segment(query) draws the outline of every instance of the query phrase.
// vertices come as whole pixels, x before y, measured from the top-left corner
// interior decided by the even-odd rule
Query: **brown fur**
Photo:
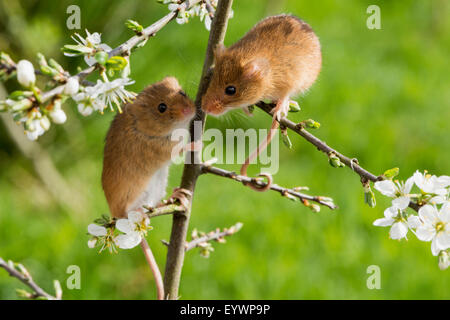
[[[282,98],[294,96],[307,90],[317,78],[321,67],[321,53],[319,40],[309,25],[298,18],[290,15],[279,15],[264,19],[255,26],[241,39],[229,48],[219,46],[215,51],[215,63],[214,72],[208,89],[202,100],[202,107],[207,113],[216,114],[221,114],[232,108],[248,106],[265,99],[276,101]],[[230,85],[236,86],[236,95],[230,96],[225,94],[225,88]]]
[[[177,142],[170,141],[170,135],[174,129],[187,126],[194,114],[195,108],[192,102],[184,93],[175,78],[169,77],[148,87],[139,94],[134,102],[125,106],[122,114],[116,115],[107,134],[104,153],[102,184],[112,216],[117,217],[125,217],[127,208],[141,194],[150,178],[159,168],[170,160],[172,149]],[[163,102],[169,108],[163,113],[158,112],[158,105]]]

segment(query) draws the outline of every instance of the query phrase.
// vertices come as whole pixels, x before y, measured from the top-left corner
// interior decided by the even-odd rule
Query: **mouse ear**
[[[268,63],[266,59],[262,59],[258,58],[250,61],[245,64],[243,68],[243,77],[247,79],[263,78],[266,75],[268,67]]]
[[[220,56],[222,55],[226,48],[225,48],[224,44],[220,43],[218,44],[217,44],[213,51],[215,59],[216,59]]]

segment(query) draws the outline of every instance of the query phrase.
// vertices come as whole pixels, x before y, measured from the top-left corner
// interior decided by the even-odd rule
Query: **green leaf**
[[[142,33],[142,32],[144,29],[142,25],[141,25],[136,21],[130,19],[125,22],[126,27],[137,33]]]
[[[387,178],[387,179],[391,179],[398,175],[399,173],[399,169],[400,168],[396,167],[385,171],[383,174],[383,176]]]

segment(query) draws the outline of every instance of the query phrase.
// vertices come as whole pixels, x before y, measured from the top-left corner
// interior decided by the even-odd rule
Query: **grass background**
[[[303,206],[270,193],[258,194],[231,181],[212,176],[202,176],[197,185],[190,230],[194,227],[204,231],[243,222],[245,227],[225,244],[213,244],[216,250],[209,259],[204,259],[194,250],[186,255],[180,293],[183,299],[449,299],[449,271],[440,271],[427,243],[419,242],[412,234],[409,241],[393,241],[388,238],[388,229],[372,227],[372,222],[381,216],[389,202],[378,194],[378,206],[373,210],[364,204],[359,178],[348,169],[334,169],[328,165],[326,157],[300,138],[290,134],[295,148],[290,150],[280,145],[280,172],[275,176],[277,183],[288,186],[309,185],[311,193],[332,196],[341,208],[335,212],[325,209],[315,215]],[[449,103],[450,4],[444,0],[366,1],[297,1],[239,0],[234,3],[234,18],[230,21],[225,43],[231,45],[259,20],[270,14],[290,12],[309,22],[321,39],[323,51],[323,69],[319,79],[307,95],[299,99],[303,112],[289,116],[295,121],[312,117],[323,125],[315,134],[350,157],[357,157],[363,166],[377,174],[396,166],[401,168],[400,178],[405,179],[417,169],[426,169],[437,175],[450,174]],[[0,257],[22,262],[32,273],[36,281],[50,291],[53,278],[62,281],[65,299],[155,299],[154,284],[139,249],[123,251],[118,255],[100,254],[87,248],[86,226],[95,218],[108,211],[100,183],[103,141],[113,114],[95,115],[85,118],[76,113],[74,104],[66,104],[69,121],[63,126],[55,126],[37,142],[50,154],[56,166],[75,192],[81,194],[84,204],[82,210],[58,205],[34,172],[31,162],[19,152],[0,123]],[[1,1],[0,5],[0,48],[17,60],[21,58],[35,59],[37,51],[56,59],[73,72],[84,61],[62,56],[59,49],[63,45],[72,42],[69,37],[72,33],[65,25],[67,5],[80,5],[82,29],[101,32],[103,41],[115,47],[132,35],[123,25],[129,17],[147,26],[168,12],[167,8],[152,1]],[[131,61],[135,92],[167,75],[176,75],[191,97],[195,94],[201,71],[208,35],[202,23],[195,19],[186,25],[170,24],[133,55]],[[207,127],[229,128],[268,127],[269,118],[258,111],[256,116],[250,119],[235,115],[220,119],[208,119]],[[152,221],[154,229],[148,238],[161,267],[165,261],[166,248],[158,241],[169,237],[171,218],[161,217]],[[19,283],[0,270],[0,299],[14,299]],[[382,30],[368,30],[366,9],[372,3],[381,7]],[[369,290],[366,285],[368,265],[378,265],[381,269],[381,290]],[[78,265],[81,269],[81,290],[66,289],[68,265]],[[172,166],[170,188],[179,184],[182,166]],[[9,92],[17,85],[11,81],[6,84]]]

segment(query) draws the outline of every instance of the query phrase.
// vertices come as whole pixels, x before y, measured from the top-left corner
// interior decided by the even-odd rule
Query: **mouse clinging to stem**
[[[276,105],[273,111],[273,120],[270,132],[267,137],[245,162],[241,169],[241,174],[245,175],[248,166],[270,142],[278,126],[280,118],[287,115],[290,103],[297,104],[294,100],[290,102],[290,98],[306,91],[315,81],[321,69],[321,51],[319,39],[308,24],[295,16],[283,14],[266,18],[259,22],[240,40],[228,48],[221,45],[216,48],[214,56],[214,68],[209,87],[202,99],[202,108],[207,114],[220,115],[232,109],[241,108],[245,111],[247,107],[265,99],[273,101]],[[252,187],[264,191],[268,188]],[[264,174],[269,180],[268,187],[271,181],[269,176]]]
[[[147,87],[139,94],[133,102],[125,105],[122,113],[116,115],[107,134],[105,143],[102,179],[102,186],[113,218],[126,218],[128,213],[143,214],[143,205],[156,207],[165,196],[170,162],[175,147],[179,146],[180,141],[172,141],[171,136],[174,130],[188,127],[191,120],[195,114],[195,106],[182,89],[176,79],[172,77],[166,77],[161,81]],[[158,299],[164,299],[162,277],[152,253],[144,237],[140,243],[154,275],[158,291]],[[172,194],[172,198],[178,198],[182,204],[184,190],[179,189]]]

